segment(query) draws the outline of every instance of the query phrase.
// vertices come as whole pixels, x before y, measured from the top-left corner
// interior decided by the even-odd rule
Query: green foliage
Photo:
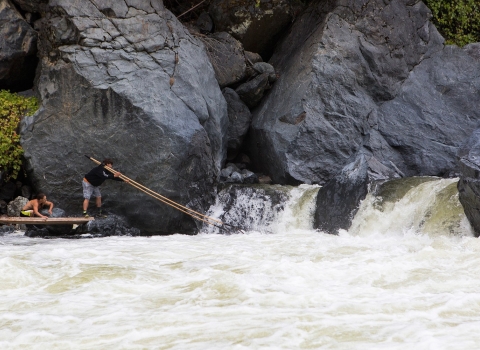
[[[424,0],[425,4],[431,9],[433,16],[433,21],[437,28],[446,40],[446,44],[455,44],[459,46],[463,46],[469,43],[480,41],[480,0]]]
[[[22,117],[34,114],[38,108],[38,100],[34,97],[26,98],[5,90],[0,90],[0,170],[5,171],[7,175],[5,181],[11,178],[15,179],[21,169],[23,150],[19,143],[20,137],[17,132],[18,125]]]

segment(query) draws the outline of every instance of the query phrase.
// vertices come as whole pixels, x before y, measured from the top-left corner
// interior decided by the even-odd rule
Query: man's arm
[[[53,202],[47,201],[46,200],[45,205],[49,205],[49,209],[48,211],[51,216],[52,214],[52,210],[54,206]]]
[[[128,184],[129,180],[120,178],[121,174],[122,176],[121,172],[115,172],[112,179],[116,181],[120,181],[127,182]]]
[[[49,217],[42,215],[43,214],[39,213],[38,208],[38,201],[34,201],[33,204],[33,209],[34,215],[38,216],[42,218],[46,219]]]

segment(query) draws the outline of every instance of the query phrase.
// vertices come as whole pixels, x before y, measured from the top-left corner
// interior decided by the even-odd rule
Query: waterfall
[[[316,195],[320,187],[313,185],[301,185],[297,187],[274,185],[231,185],[219,191],[215,203],[209,210],[207,215],[219,219],[228,224],[250,230],[276,233],[283,230],[300,229],[312,229],[313,217],[315,206]],[[218,228],[211,226],[204,226],[202,233],[223,233]]]
[[[472,229],[465,215],[458,197],[457,185],[458,179],[443,179],[432,177],[415,177],[389,181],[383,184],[379,188],[372,190],[362,202],[349,230],[352,235],[391,234],[418,233],[438,236],[443,235],[454,235],[458,236],[473,235]]]
[[[435,177],[413,177],[388,181],[380,184],[372,185],[367,197],[362,201],[348,232],[353,235],[420,233],[431,235],[440,235],[471,236],[473,232],[458,199],[457,185],[458,179],[443,179]],[[312,230],[317,194],[320,186],[314,185],[287,186],[273,185],[229,185],[218,192],[215,204],[210,208],[207,214],[231,225],[240,227],[247,231],[258,231],[272,233],[279,233],[295,230]],[[205,226],[202,233],[230,233],[211,226]]]

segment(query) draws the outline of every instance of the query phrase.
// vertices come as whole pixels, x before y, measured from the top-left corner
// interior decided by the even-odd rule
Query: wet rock
[[[233,89],[225,88],[223,91],[223,95],[227,103],[228,109],[229,126],[228,127],[228,141],[227,146],[229,152],[236,152],[239,150],[243,143],[244,138],[248,131],[252,117],[250,110]]]
[[[24,236],[34,238],[39,237],[43,238],[51,236],[51,235],[47,228],[46,227],[30,225],[26,225],[25,233]]]
[[[30,231],[29,236],[38,235],[51,235],[53,236],[58,235],[62,235],[71,234],[72,228],[72,224],[68,225],[27,225],[27,231]],[[53,218],[59,218],[66,217],[66,213],[62,208],[54,207],[51,215],[48,211],[48,209],[43,209],[39,210],[40,214]],[[33,232],[40,231],[36,233]]]
[[[96,218],[95,220],[91,221],[84,225],[79,226],[75,231],[75,234],[91,234],[97,236],[137,236],[141,234],[140,230],[137,228],[129,226],[121,217],[114,215],[109,215],[105,218]]]
[[[242,174],[236,171],[235,171],[224,181],[227,183],[243,183],[243,178]]]
[[[0,235],[3,235],[12,233],[16,230],[15,229],[13,225],[4,225],[0,226]]]
[[[215,71],[215,76],[221,88],[223,87],[234,84],[242,80],[245,76],[246,64],[242,46],[240,42],[234,38],[229,34],[225,32],[220,32],[201,39],[206,47],[208,55]]]
[[[463,207],[466,215],[474,231],[476,237],[480,237],[480,129],[477,129],[465,142],[459,150],[458,155],[458,160],[461,174],[457,186],[459,193],[459,200]]]
[[[235,90],[241,99],[249,108],[253,108],[257,106],[260,102],[264,94],[264,92],[269,86],[268,79],[269,75],[265,73],[259,75],[253,79],[247,82],[242,84]]]
[[[220,175],[220,181],[224,181],[233,173],[233,169],[231,168],[225,168],[221,170]]]
[[[12,201],[8,203],[7,210],[7,215],[11,217],[16,217],[20,216],[20,212],[23,208],[28,202],[28,199],[20,196],[18,196]]]
[[[316,208],[314,216],[314,228],[330,234],[337,234],[340,229],[348,230],[350,228],[353,218],[358,210],[360,203],[367,195],[369,184],[375,181],[386,180],[400,177],[396,170],[385,166],[381,163],[367,151],[361,151],[353,161],[345,166],[337,176],[325,184],[319,191],[317,197]]]
[[[31,88],[35,74],[36,65],[38,60],[36,56],[37,50],[37,34],[25,20],[12,4],[11,2],[5,0],[0,3],[0,89],[7,89],[13,91],[21,91]]]
[[[259,181],[258,176],[254,173],[246,169],[242,169],[241,173],[242,175],[242,183],[247,184],[252,184],[259,183]]]

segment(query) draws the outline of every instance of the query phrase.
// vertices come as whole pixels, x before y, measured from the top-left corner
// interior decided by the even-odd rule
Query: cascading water
[[[430,177],[417,177],[390,181],[382,185],[376,194],[370,192],[362,203],[352,223],[349,233],[356,235],[368,235],[380,233],[396,234],[410,232],[441,236],[442,235],[473,235],[472,229],[465,215],[458,197],[457,185],[458,179],[441,179]]]
[[[458,198],[457,183],[458,179],[441,179],[433,177],[416,177],[389,181],[378,185],[362,202],[349,230],[351,235],[361,235],[401,233],[422,233],[434,235],[473,235],[472,230]],[[313,229],[313,217],[315,206],[316,195],[320,187],[312,185],[301,185],[297,187],[272,185],[250,186],[231,185],[219,193],[215,203],[207,214],[230,224],[252,230],[279,233],[298,229],[309,230]],[[223,233],[214,227],[204,227],[204,233]]]
[[[261,185],[253,186],[231,185],[221,191],[216,198],[216,202],[206,215],[220,219],[228,224],[248,230],[276,232],[291,229],[312,229],[312,219],[315,208],[315,198],[320,186],[302,185],[298,187],[271,185]],[[211,226],[206,226],[203,233],[223,233],[221,229]]]
[[[230,186],[221,191],[209,214],[232,224],[243,224],[251,229],[245,234],[225,235],[206,227],[202,233],[195,236],[113,237],[77,240],[28,238],[20,232],[0,236],[0,349],[92,349],[183,349],[360,349],[478,349],[480,345],[480,282],[477,271],[480,261],[480,241],[474,237],[458,202],[455,179],[414,178],[391,181],[375,187],[362,203],[350,229],[334,236],[311,229],[318,186]]]

